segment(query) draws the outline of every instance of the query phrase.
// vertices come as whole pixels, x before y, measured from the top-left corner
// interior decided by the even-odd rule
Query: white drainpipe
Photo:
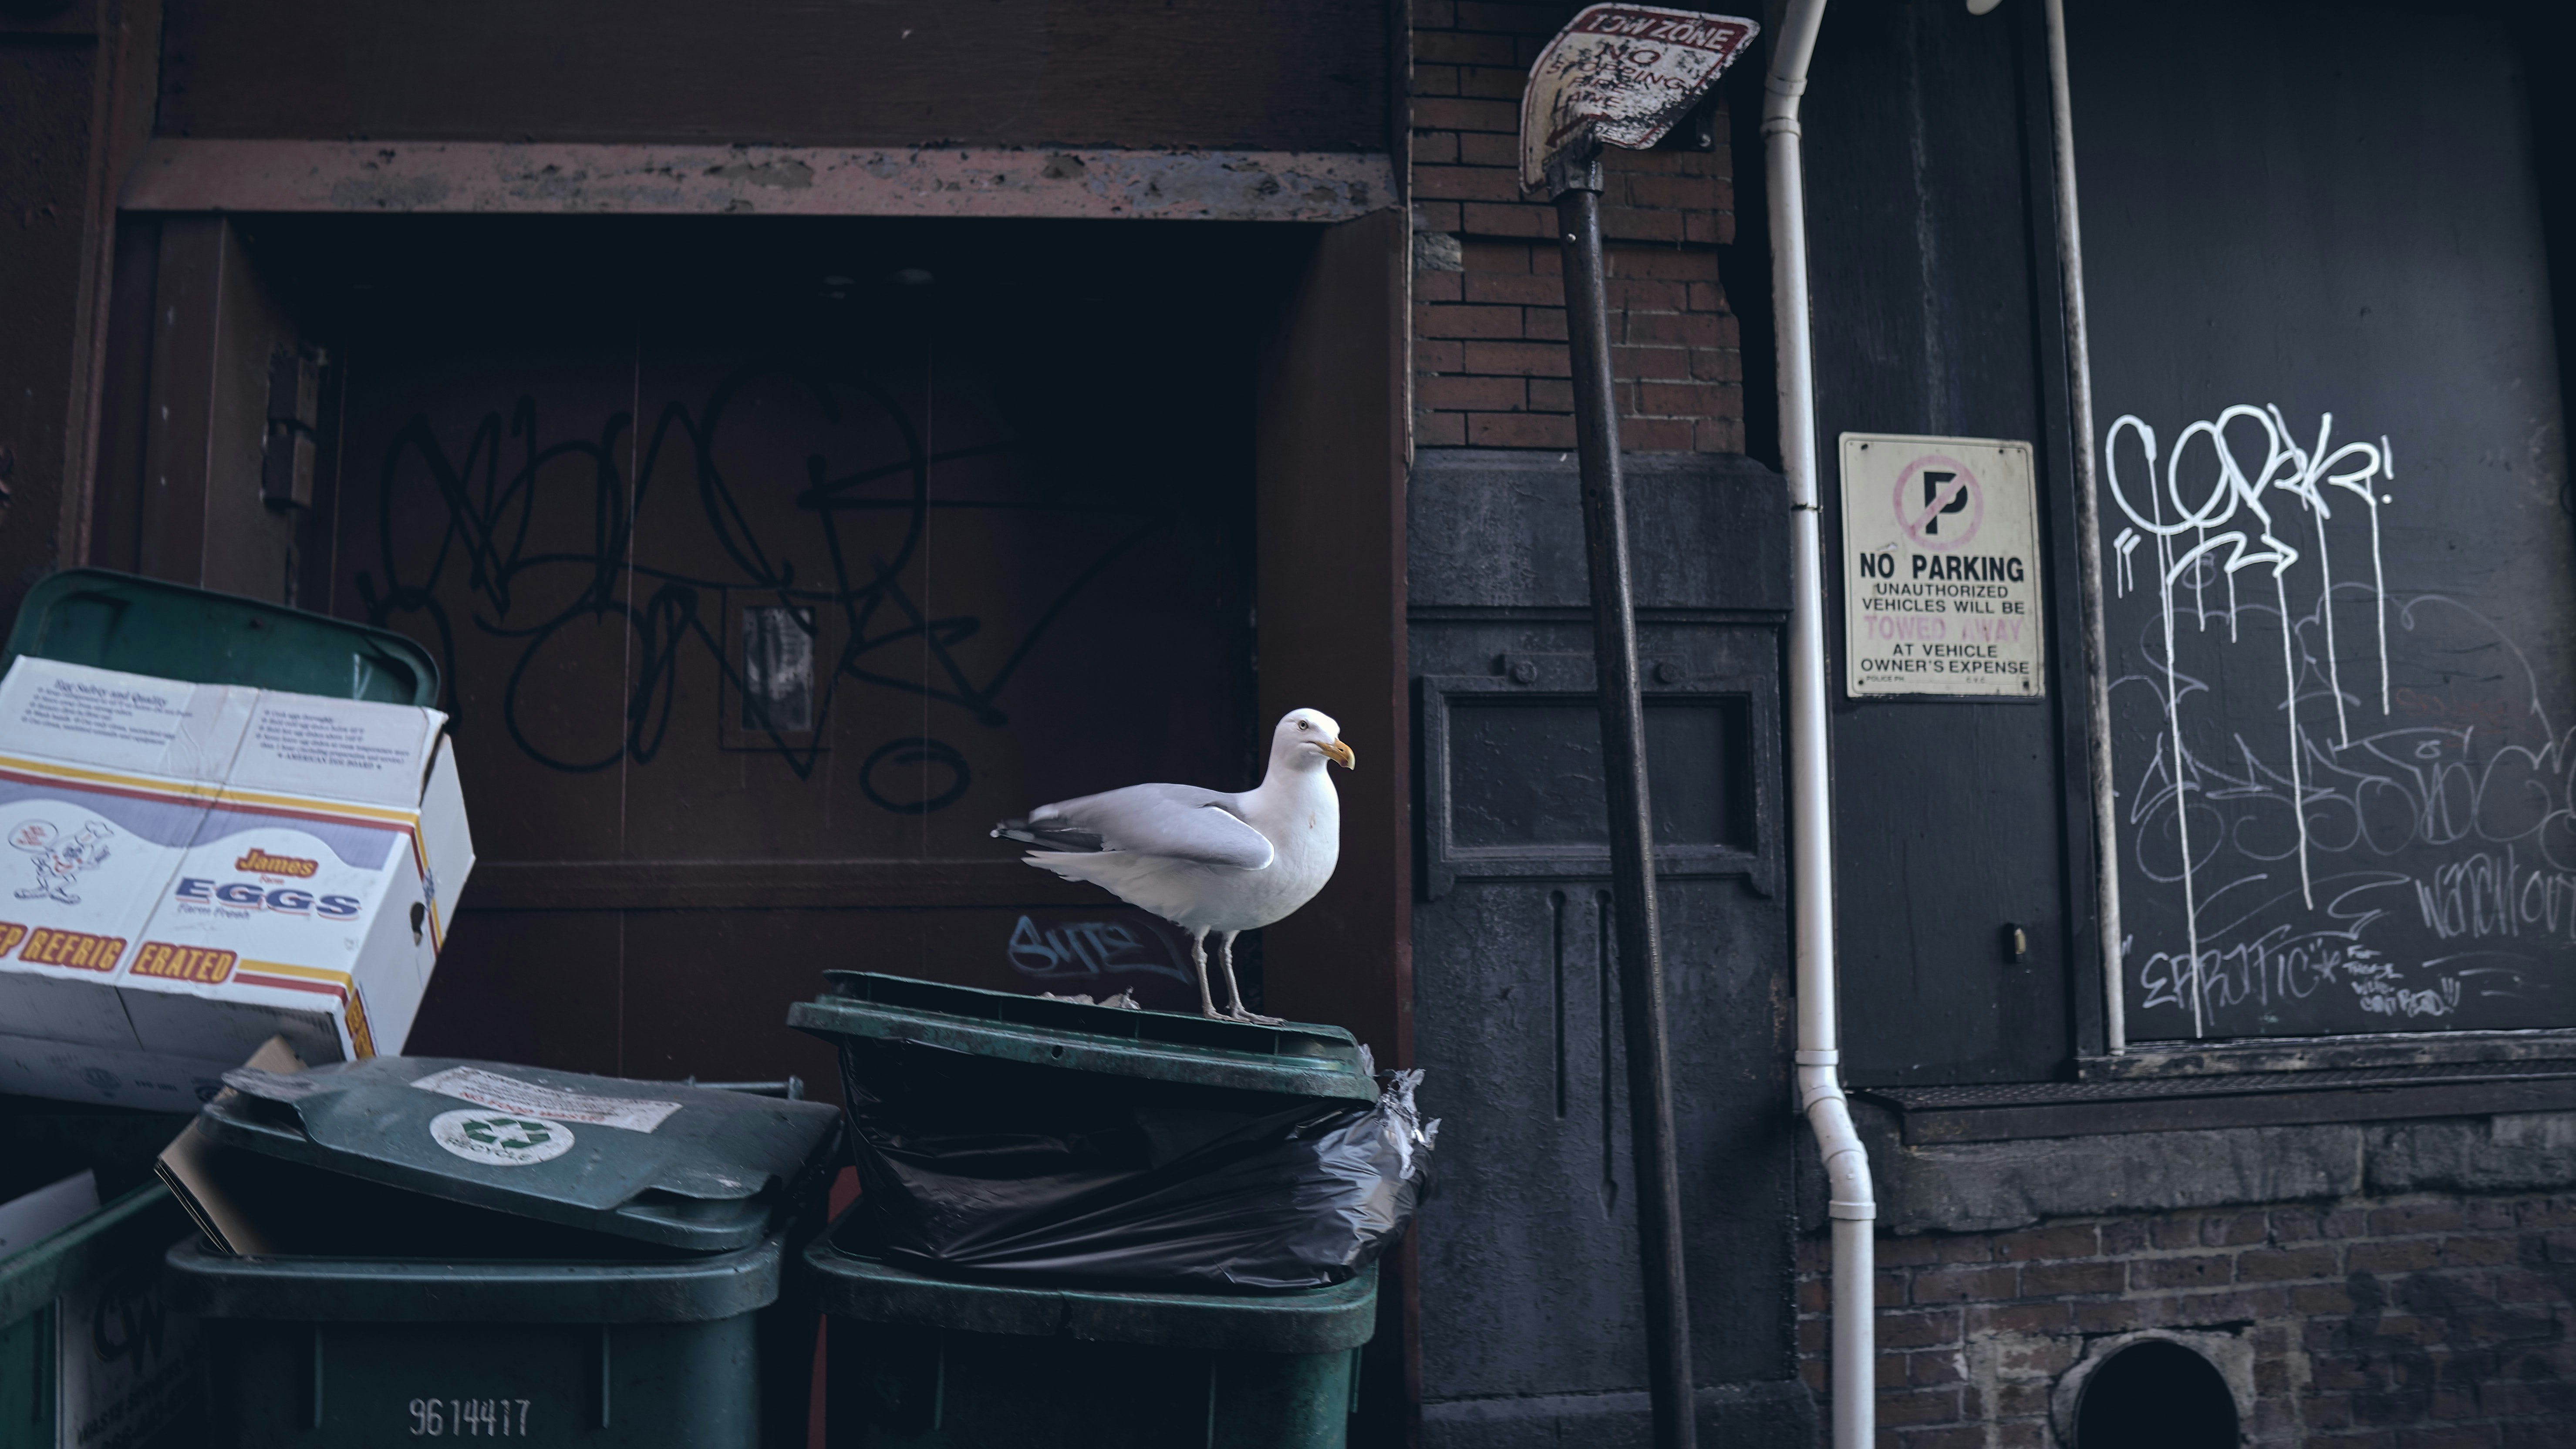
[[[1792,495],[1792,612],[1788,654],[1792,864],[1797,1006],[1795,1072],[1800,1109],[1814,1130],[1827,1178],[1832,1240],[1832,1444],[1835,1449],[1874,1449],[1873,1190],[1870,1168],[1839,1083],[1828,743],[1818,471],[1799,109],[1825,0],[1792,0],[1775,37],[1762,129],[1765,138],[1777,332],[1782,456]]]

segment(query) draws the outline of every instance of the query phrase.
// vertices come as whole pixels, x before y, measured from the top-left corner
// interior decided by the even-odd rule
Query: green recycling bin
[[[810,1373],[812,1335],[785,1342],[768,1315],[780,1298],[785,1236],[776,1233],[751,1248],[711,1256],[639,1261],[454,1262],[219,1255],[193,1239],[168,1254],[175,1293],[210,1324],[217,1445],[371,1445],[447,1436],[524,1439],[532,1443],[604,1446],[750,1446],[761,1444],[764,1412],[798,1407],[764,1399],[760,1366],[785,1351]]]
[[[93,1169],[102,1207],[71,1226],[0,1259],[0,1446],[194,1446],[205,1441],[199,1339],[193,1320],[166,1310],[161,1281],[163,1252],[192,1229],[180,1204],[152,1178],[152,1159],[189,1123],[187,1115],[0,1096],[0,1203],[84,1168]],[[439,702],[439,670],[427,651],[400,634],[237,596],[98,569],[70,569],[41,579],[24,599],[0,655],[0,673],[22,655],[197,683],[248,685],[317,695],[431,707]]]
[[[171,1300],[206,1323],[215,1445],[333,1449],[456,1436],[566,1445],[733,1449],[803,1444],[816,1319],[785,1271],[790,1245],[813,1235],[840,1134],[837,1109],[795,1097],[439,1059],[379,1057],[286,1076],[240,1070],[197,1121],[218,1154],[209,1177],[234,1215],[270,1236],[260,1252],[230,1255],[194,1238],[167,1253]]]
[[[0,1096],[0,1204],[29,1205],[23,1194],[46,1194],[60,1202],[62,1180],[87,1172],[100,1205],[26,1241],[0,1230],[0,1449],[57,1449],[58,1445],[193,1446],[203,1431],[202,1381],[195,1324],[166,1310],[158,1282],[163,1251],[190,1230],[181,1206],[151,1176],[152,1159],[188,1122],[184,1115]]]
[[[826,1319],[825,1440],[836,1449],[1331,1449],[1345,1444],[1362,1347],[1375,1330],[1377,1255],[1401,1228],[1430,1138],[1414,1130],[1409,1079],[1382,1093],[1368,1054],[1345,1030],[1322,1024],[1236,1022],[1002,993],[873,973],[829,971],[826,995],[791,1007],[789,1024],[838,1044],[863,1199],[801,1254],[800,1272]]]
[[[1377,1269],[1329,1287],[1265,1296],[1006,1286],[935,1279],[871,1257],[864,1243],[841,1244],[858,1220],[846,1216],[838,1229],[806,1248],[801,1268],[826,1319],[826,1443],[833,1449],[1342,1449],[1356,1404],[1360,1351],[1374,1330]]]

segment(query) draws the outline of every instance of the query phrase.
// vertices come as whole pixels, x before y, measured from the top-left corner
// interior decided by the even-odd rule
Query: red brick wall
[[[2250,1338],[2257,1407],[2245,1426],[2248,1443],[2355,1449],[2560,1449],[2576,1441],[2576,1308],[2576,1195],[2396,1201],[2065,1221],[2010,1233],[1882,1237],[1878,1243],[1879,1443],[1892,1449],[2044,1449],[2057,1443],[2048,1421],[2051,1390],[2092,1339],[2144,1329],[2208,1330]],[[1800,1349],[1804,1376],[1828,1411],[1827,1241],[1819,1235],[1801,1246]]]
[[[1538,49],[1581,7],[1572,3],[1522,5],[1416,0],[1412,88],[1412,180],[1418,230],[1457,239],[1459,271],[1435,247],[1418,248],[1415,280],[1416,445],[1460,445],[1562,449],[1575,445],[1553,208],[1544,197],[1523,197],[1516,177],[1517,99]],[[1611,152],[1603,199],[1612,341],[1622,409],[1622,444],[1629,451],[1743,451],[1743,405],[1737,325],[1720,287],[1717,248],[1733,240],[1731,171],[1722,116],[1715,151]]]

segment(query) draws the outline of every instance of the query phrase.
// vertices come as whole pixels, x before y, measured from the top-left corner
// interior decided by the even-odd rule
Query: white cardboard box
[[[0,683],[0,1092],[193,1111],[230,1069],[274,1035],[314,1064],[401,1051],[474,857],[443,713],[430,709],[162,680],[22,656]]]

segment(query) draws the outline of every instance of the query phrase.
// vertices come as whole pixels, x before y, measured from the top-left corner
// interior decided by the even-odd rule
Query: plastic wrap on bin
[[[886,1260],[939,1273],[999,1280],[1190,1286],[1202,1291],[1304,1289],[1349,1281],[1394,1242],[1413,1212],[1438,1124],[1420,1122],[1413,1099],[1420,1072],[1385,1074],[1376,1103],[1312,1099],[1186,1084],[1072,1073],[904,1041],[849,1041],[842,1060],[864,1207],[847,1226]]]

